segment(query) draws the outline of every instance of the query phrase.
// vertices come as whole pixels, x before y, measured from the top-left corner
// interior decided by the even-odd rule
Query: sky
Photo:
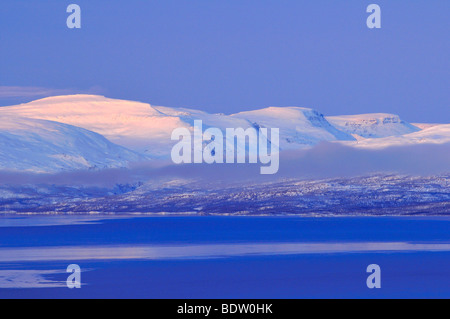
[[[385,0],[318,0],[312,1],[290,0],[134,0],[120,1],[98,0],[2,0],[0,4],[0,105],[4,106],[29,101],[46,96],[77,93],[100,94],[108,97],[126,99],[173,107],[187,107],[228,114],[270,106],[298,106],[315,108],[328,115],[380,112],[398,114],[408,122],[450,123],[450,18],[450,1],[446,0]],[[66,8],[71,2],[81,6],[81,29],[68,29]],[[368,29],[366,7],[374,2],[381,7],[381,29]]]

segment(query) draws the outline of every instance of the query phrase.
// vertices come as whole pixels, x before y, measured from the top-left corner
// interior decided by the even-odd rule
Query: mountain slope
[[[88,95],[68,95],[51,97],[16,106],[4,107],[0,108],[0,115],[9,116],[20,116],[29,118],[50,120],[75,126],[99,133],[114,143],[144,153],[157,154],[161,147],[166,153],[166,139],[171,133],[173,128],[185,125],[176,117],[168,117],[158,111],[148,104],[123,100],[110,99],[102,96]],[[154,147],[155,151],[149,148]]]
[[[348,145],[360,148],[366,148],[379,149],[392,146],[401,146],[423,144],[441,144],[450,143],[450,124],[440,124],[438,125],[434,125],[428,128],[415,132],[398,136],[391,136],[380,138],[365,139],[359,140],[355,143],[348,144]]]
[[[29,119],[21,117],[0,115],[0,170],[14,170],[38,172],[55,172],[63,170],[86,169],[95,169],[119,167],[126,167],[129,162],[143,160],[142,156],[110,142],[99,134],[80,128],[60,123],[44,120]]]
[[[420,131],[420,128],[417,127],[400,119],[399,116],[391,114],[375,113],[371,114],[365,114],[342,116],[331,116],[326,118],[329,122],[342,131],[365,138],[381,138],[391,136],[398,136],[415,132]]]
[[[339,130],[328,122],[322,114],[315,110],[307,108],[295,107],[269,107],[264,109],[233,114],[232,117],[244,119],[250,122],[253,126],[260,127],[271,127],[280,128],[280,145],[281,149],[295,149],[313,146],[322,141],[333,141],[340,140],[347,141],[356,140],[349,134]]]

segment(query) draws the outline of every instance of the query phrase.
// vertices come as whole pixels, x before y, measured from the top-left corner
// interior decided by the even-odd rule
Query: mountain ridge
[[[212,114],[196,109],[156,106],[146,103],[108,98],[103,96],[82,94],[49,97],[18,105],[0,107],[0,133],[6,146],[10,130],[24,122],[38,126],[48,122],[49,128],[34,131],[35,136],[43,135],[44,139],[30,139],[47,149],[52,141],[49,131],[54,130],[53,143],[59,143],[59,139],[73,142],[69,146],[72,159],[59,155],[61,163],[55,165],[61,169],[95,167],[108,167],[120,164],[126,166],[126,162],[159,158],[168,159],[173,145],[177,142],[171,140],[171,133],[176,128],[185,127],[192,132],[194,120],[202,120],[204,129],[211,127],[217,127],[223,131],[227,128],[258,128],[263,127],[280,129],[280,150],[308,149],[322,142],[342,143],[357,148],[372,148],[377,149],[392,146],[428,143],[432,144],[450,142],[450,132],[446,124],[422,124],[415,126],[401,119],[398,115],[383,113],[337,116],[326,116],[314,109],[303,107],[268,107],[257,110],[240,112],[233,114]],[[104,166],[99,160],[91,160],[86,150],[96,153],[91,144],[102,144],[102,138],[112,144],[96,150],[106,153]],[[0,168],[6,168],[14,163],[8,160],[8,154],[4,150],[0,162]],[[27,142],[24,134],[15,136],[25,146],[39,152],[35,147]],[[78,139],[88,141],[85,146],[78,146],[78,156],[72,144]],[[113,159],[107,149],[115,148],[119,158]],[[55,144],[55,148],[63,155],[65,151]],[[8,152],[14,153],[10,142]],[[26,170],[26,165],[19,167]],[[11,123],[8,129],[6,123]],[[66,137],[61,131],[66,131]],[[33,169],[39,168],[34,164]]]

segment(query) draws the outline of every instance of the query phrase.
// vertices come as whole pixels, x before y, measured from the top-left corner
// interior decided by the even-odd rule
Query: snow
[[[195,109],[155,106],[145,103],[107,98],[103,96],[91,95],[67,95],[46,98],[15,106],[0,107],[0,169],[43,171],[51,171],[86,168],[123,167],[134,161],[152,158],[169,158],[172,147],[176,142],[171,140],[172,131],[176,128],[185,127],[193,131],[194,120],[202,120],[204,129],[216,127],[224,131],[228,128],[280,128],[280,150],[307,149],[323,141],[340,143],[359,148],[381,148],[392,146],[418,144],[440,144],[450,142],[450,124],[411,124],[404,121],[397,115],[381,113],[325,117],[322,113],[311,108],[297,107],[271,107],[229,115],[221,114],[211,114]]]
[[[437,125],[441,125],[437,123],[410,123],[413,125],[421,129],[425,129],[430,128]]]
[[[174,143],[170,138],[173,130],[179,127],[186,127],[192,131],[194,120],[202,120],[204,128],[217,127],[223,130],[227,128],[271,127],[280,128],[280,149],[293,149],[312,146],[321,141],[348,140],[355,140],[350,134],[340,131],[327,122],[323,115],[312,109],[295,107],[287,108],[279,108],[273,107],[256,111],[244,112],[232,115],[212,114],[197,110],[182,108],[172,108],[131,101],[111,99],[105,97],[92,95],[69,95],[46,98],[22,105],[0,108],[0,114],[7,116],[19,116],[38,119],[45,119],[68,124],[99,133],[112,142],[135,151],[157,157],[167,157],[171,150]]]
[[[90,95],[70,95],[46,98],[17,106],[0,108],[0,115],[11,116],[20,116],[29,118],[50,120],[72,125],[96,132],[102,135],[112,142],[133,150],[145,153],[146,151],[153,153],[150,147],[162,148],[167,152],[165,145],[167,136],[171,134],[173,128],[185,125],[176,117],[170,117],[166,116],[148,104],[130,101],[111,99],[100,96]]]
[[[407,134],[399,136],[390,136],[382,138],[365,139],[357,141],[357,143],[352,143],[348,145],[360,148],[380,149],[393,146],[417,145],[420,144],[439,144],[450,143],[450,124],[442,124],[440,125],[434,125],[430,127],[417,132]]]
[[[280,128],[280,146],[282,150],[291,149],[296,149],[308,147],[316,144],[321,141],[326,141],[347,140],[345,141],[356,140],[349,134],[337,129],[329,123],[321,113],[313,109],[298,107],[269,107],[264,109],[238,113],[231,116],[236,118],[245,119],[257,127],[271,127]]]
[[[419,131],[421,129],[400,119],[398,115],[379,113],[374,113],[372,114],[365,114],[342,116],[333,116],[327,117],[327,120],[337,128],[350,134],[354,134],[364,138],[381,138],[391,136],[398,136]]]
[[[126,167],[129,162],[144,160],[142,156],[110,142],[99,134],[80,128],[60,123],[44,120],[29,119],[21,117],[15,117],[0,115],[0,169],[12,171],[55,172],[63,170],[84,169],[94,169],[122,167]]]

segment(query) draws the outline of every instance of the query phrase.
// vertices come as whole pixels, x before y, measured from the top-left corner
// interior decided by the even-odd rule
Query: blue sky
[[[0,106],[29,101],[41,96],[72,93],[91,93],[161,105],[198,108],[210,112],[230,113],[270,106],[300,106],[316,108],[328,115],[380,112],[397,113],[410,122],[450,122],[450,41],[448,35],[450,31],[450,0],[421,1],[335,0],[300,1],[296,0],[157,0],[151,1],[63,0],[2,0],[0,4]],[[82,11],[82,29],[72,31],[66,27],[66,7],[71,3],[80,4]],[[366,6],[371,3],[380,4],[382,11],[382,29],[371,30],[366,27]]]

